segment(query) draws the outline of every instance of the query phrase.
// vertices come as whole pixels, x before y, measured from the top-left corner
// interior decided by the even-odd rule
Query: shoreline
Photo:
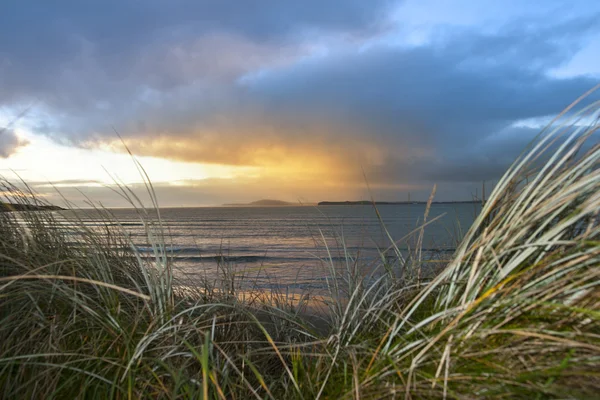
[[[395,202],[377,201],[365,201],[323,201],[316,204],[319,206],[327,206],[350,205],[426,205],[429,203],[426,201],[399,201]],[[460,204],[481,204],[481,201],[434,201],[430,203],[433,205]]]

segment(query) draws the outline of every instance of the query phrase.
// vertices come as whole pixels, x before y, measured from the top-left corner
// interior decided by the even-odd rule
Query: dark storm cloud
[[[382,164],[370,169],[372,179],[385,182],[410,178],[418,180],[467,181],[498,178],[512,161],[540,129],[513,126],[517,121],[554,115],[599,82],[593,77],[554,78],[547,72],[569,60],[578,49],[582,38],[599,30],[596,15],[544,27],[510,26],[496,34],[483,35],[473,32],[449,32],[432,44],[415,48],[381,47],[358,53],[343,53],[326,59],[282,69],[254,82],[253,89],[257,97],[278,115],[308,115],[345,121],[354,128],[342,133],[346,137],[354,133],[368,138],[369,143],[378,142],[390,150]],[[403,148],[432,150],[419,157],[407,157]],[[598,100],[598,94],[594,94],[586,101]]]
[[[398,135],[403,125],[414,130],[421,129],[423,134],[444,137],[451,130],[453,140],[459,135],[472,138],[484,123],[484,128],[500,126],[516,120],[554,114],[595,84],[596,79],[583,77],[560,79],[549,77],[548,70],[569,60],[570,56],[579,49],[578,43],[585,34],[600,30],[596,22],[599,14],[592,18],[578,19],[531,32],[530,29],[513,27],[497,34],[483,35],[473,32],[448,33],[432,44],[414,48],[381,47],[358,53],[354,52],[341,53],[316,62],[304,63],[277,71],[254,83],[257,96],[262,96],[270,109],[283,112],[300,109],[315,115],[323,113],[336,115],[341,118],[355,118],[380,123],[382,130]],[[494,133],[488,129],[483,135]],[[362,118],[364,114],[375,118]]]
[[[235,0],[150,0],[146,1],[126,0],[86,1],[5,0],[0,6],[0,62],[2,102],[19,100],[28,96],[37,96],[45,101],[73,105],[84,100],[82,94],[96,90],[88,95],[100,100],[111,91],[132,90],[139,85],[165,89],[199,79],[216,64],[228,63],[220,53],[227,53],[228,42],[239,41],[248,53],[244,61],[265,55],[255,54],[265,47],[286,52],[285,47],[304,42],[306,37],[338,33],[360,35],[381,30],[385,24],[383,16],[389,1],[336,0],[332,1],[306,0],[301,2],[273,0],[241,1]],[[191,77],[172,65],[182,60],[197,67]],[[225,65],[222,67],[243,70],[244,65]],[[71,93],[60,93],[65,86]]]
[[[243,151],[271,145],[307,151],[325,147],[332,157],[346,158],[346,167],[353,162],[355,168],[366,167],[370,180],[380,183],[417,180],[472,181],[497,178],[540,129],[514,127],[516,121],[554,115],[599,81],[591,77],[554,78],[547,71],[566,61],[577,48],[577,39],[594,27],[585,20],[575,20],[542,30],[542,34],[530,38],[525,30],[512,28],[495,35],[459,32],[431,45],[414,48],[376,47],[361,52],[347,51],[271,70],[231,90],[230,97],[218,98],[207,107],[194,93],[174,98],[149,112],[144,107],[127,115],[137,115],[142,125],[137,127],[129,120],[122,125],[132,138],[151,132],[172,132],[172,141],[183,140],[184,146],[171,146],[169,139],[157,147],[139,146],[138,151],[193,161],[223,162],[236,164],[253,163]],[[380,149],[373,160],[365,155],[365,143]],[[539,61],[534,64],[525,62],[527,53]]]

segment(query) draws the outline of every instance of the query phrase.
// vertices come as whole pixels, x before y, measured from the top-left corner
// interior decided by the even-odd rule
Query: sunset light
[[[438,186],[437,197],[443,200],[469,200],[484,180],[491,186],[540,127],[528,128],[521,121],[548,118],[597,82],[600,71],[595,67],[600,37],[592,16],[580,15],[561,2],[548,2],[547,12],[517,1],[507,8],[492,0],[486,7],[464,0],[450,6],[438,0],[397,2],[379,1],[366,9],[355,2],[325,12],[313,3],[297,15],[281,10],[273,13],[248,9],[249,18],[228,18],[225,5],[203,11],[202,1],[188,14],[181,10],[152,8],[136,25],[124,14],[115,20],[110,32],[95,13],[78,5],[68,8],[42,6],[49,17],[38,20],[34,8],[16,7],[14,21],[32,21],[34,29],[6,22],[2,41],[0,70],[6,78],[0,103],[0,122],[6,126],[0,167],[4,173],[11,169],[34,182],[51,181],[60,187],[83,188],[97,182],[111,186],[114,182],[104,169],[126,183],[141,183],[141,177],[124,150],[124,141],[158,186],[172,184],[177,192],[189,182],[201,183],[203,191],[187,190],[165,201],[165,206],[210,205],[270,196],[288,201],[365,197],[369,185],[374,196],[382,200],[405,199],[410,191],[414,199],[426,200],[434,183]],[[78,22],[54,30],[50,16]],[[551,11],[555,18],[541,21],[536,15]],[[110,190],[94,192],[110,203]],[[231,198],[234,187],[249,196]],[[116,2],[103,11],[120,9]],[[151,25],[152,18],[162,19],[162,24]],[[558,90],[562,96],[547,96]]]
[[[322,400],[513,399],[593,399],[600,395],[600,0],[0,0],[0,399]]]

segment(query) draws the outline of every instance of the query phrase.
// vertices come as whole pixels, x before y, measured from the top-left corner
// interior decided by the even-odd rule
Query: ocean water
[[[380,259],[379,251],[388,248],[392,241],[400,240],[397,245],[405,256],[414,248],[418,234],[414,234],[400,241],[422,224],[425,211],[425,204],[405,205],[378,205],[381,221],[371,205],[254,207],[166,208],[159,210],[168,251],[174,263],[177,276],[184,284],[201,278],[208,279],[216,278],[219,265],[227,265],[242,273],[257,286],[284,285],[289,288],[322,288],[330,270],[326,265],[345,265],[348,258],[359,259],[363,265]],[[432,204],[427,221],[436,220],[424,228],[423,257],[449,258],[457,243],[473,222],[480,208],[478,204]],[[128,233],[135,246],[143,253],[152,256],[152,247],[138,213],[132,209],[112,209],[111,212]],[[78,211],[76,216],[83,217],[86,225],[100,229],[103,223],[90,212]],[[69,222],[75,215],[64,213]],[[393,258],[394,251],[389,251],[389,256]]]

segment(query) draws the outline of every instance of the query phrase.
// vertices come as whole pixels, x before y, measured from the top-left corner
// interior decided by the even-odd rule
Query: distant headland
[[[50,205],[38,205],[15,203],[8,203],[0,202],[0,212],[28,211],[50,211],[64,210],[66,209],[58,206]]]
[[[397,201],[393,202],[379,201],[374,201],[362,200],[360,201],[323,201],[318,203],[317,206],[342,205],[373,205],[371,204],[380,205],[411,205],[420,204],[424,205],[427,204],[427,201]],[[432,204],[479,204],[482,202],[480,201],[433,201]]]
[[[279,200],[267,199],[262,199],[260,200],[248,203],[235,203],[223,204],[223,206],[294,206],[299,204],[297,204]]]

